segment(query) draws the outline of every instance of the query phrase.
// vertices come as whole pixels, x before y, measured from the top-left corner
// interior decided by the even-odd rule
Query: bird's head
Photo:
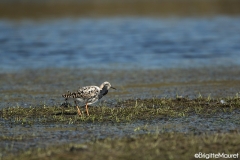
[[[105,89],[109,90],[110,88],[115,89],[117,88],[112,87],[110,83],[108,82],[103,82],[100,86],[101,89]]]

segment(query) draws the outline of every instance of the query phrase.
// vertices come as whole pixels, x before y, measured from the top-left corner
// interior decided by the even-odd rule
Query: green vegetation
[[[235,154],[239,153],[240,149],[240,138],[239,133],[216,134],[212,135],[204,135],[198,136],[179,133],[163,133],[165,134],[149,135],[143,135],[135,137],[127,137],[120,139],[108,139],[100,140],[83,144],[67,144],[59,146],[52,146],[48,148],[42,149],[41,148],[29,150],[23,153],[18,156],[11,156],[7,159],[43,159],[41,160],[48,159],[56,160],[59,159],[94,159],[98,160],[107,159],[111,159],[118,160],[122,159],[126,160],[135,159],[150,159],[154,160],[163,159],[195,159],[194,156],[195,154],[200,152],[208,154],[209,153],[213,153],[217,154],[220,153],[231,154]]]
[[[183,133],[173,132],[175,133],[156,131],[155,135],[153,132],[147,132],[143,135],[122,137],[123,138],[112,139],[108,138],[91,140],[84,143],[67,143],[65,140],[64,144],[49,144],[45,147],[36,146],[24,151],[13,153],[16,142],[24,143],[36,139],[35,133],[30,132],[23,135],[18,134],[14,135],[4,134],[0,135],[0,143],[12,142],[12,146],[5,146],[2,150],[4,157],[0,157],[6,159],[99,159],[164,159],[195,159],[194,154],[199,152],[206,153],[227,153],[231,154],[238,153],[240,149],[240,140],[239,131],[237,130],[225,130],[229,133],[223,133],[207,134],[204,132],[199,133],[195,132]],[[4,121],[9,122],[18,126],[26,126],[30,127],[34,124],[50,124],[54,125],[63,124],[82,124],[87,125],[91,123],[133,123],[140,120],[144,121],[151,120],[155,120],[163,118],[187,117],[191,115],[199,115],[207,118],[220,113],[228,113],[234,111],[239,111],[240,107],[240,99],[237,93],[235,97],[215,99],[210,97],[203,98],[199,93],[199,97],[195,99],[190,99],[177,96],[175,99],[168,98],[136,99],[122,100],[110,106],[104,104],[97,107],[89,107],[90,116],[86,116],[85,109],[82,107],[83,116],[78,116],[75,107],[46,106],[34,107],[9,107],[0,110],[0,118]],[[138,126],[134,131],[140,129]]]
[[[6,120],[11,119],[12,123],[21,124],[46,123],[70,123],[68,124],[87,122],[131,122],[135,120],[149,120],[158,118],[173,117],[184,117],[193,114],[198,114],[204,116],[209,116],[215,114],[219,112],[230,112],[235,109],[240,108],[240,99],[237,94],[236,97],[230,98],[219,99],[203,98],[200,95],[199,98],[190,100],[190,99],[178,97],[175,99],[166,99],[168,98],[158,99],[157,98],[147,99],[127,100],[119,102],[113,106],[109,106],[103,105],[99,107],[89,107],[90,116],[86,116],[85,109],[81,109],[84,111],[84,115],[82,117],[77,115],[75,107],[68,107],[68,108],[53,106],[31,107],[26,108],[22,107],[11,107],[0,110],[0,116]]]

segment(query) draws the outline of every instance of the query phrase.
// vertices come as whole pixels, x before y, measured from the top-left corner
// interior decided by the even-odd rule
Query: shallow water
[[[0,20],[0,40],[1,44],[0,55],[0,71],[39,68],[106,68],[111,69],[134,68],[138,67],[147,69],[152,68],[158,69],[169,68],[183,68],[209,66],[223,66],[240,65],[240,60],[239,56],[240,50],[240,37],[240,33],[240,17],[215,16],[215,17],[169,18],[132,17],[104,18],[67,18],[37,21],[29,20],[16,21],[4,20]]]
[[[110,90],[106,97],[104,97],[99,103],[106,103],[107,106],[111,106],[118,101],[124,99],[149,98],[164,98],[174,98],[177,96],[182,96],[192,98],[196,98],[200,94],[205,97],[219,98],[226,97],[234,97],[240,90],[240,71],[238,67],[222,67],[214,68],[209,68],[185,69],[141,70],[103,70],[90,69],[86,70],[82,69],[56,69],[38,70],[37,72],[34,70],[23,71],[18,73],[5,73],[1,74],[0,84],[3,86],[0,89],[0,108],[13,107],[19,106],[24,107],[32,106],[33,107],[46,105],[49,106],[60,106],[65,100],[60,96],[68,91],[66,90],[77,91],[79,87],[90,85],[98,85],[107,80],[118,90]],[[96,107],[101,104],[95,103]],[[73,101],[69,101],[73,105]]]

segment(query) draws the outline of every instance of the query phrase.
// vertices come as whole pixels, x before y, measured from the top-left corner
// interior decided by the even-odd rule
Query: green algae
[[[45,105],[38,107],[11,107],[5,108],[0,110],[0,117],[8,121],[10,118],[13,123],[22,124],[45,123],[66,123],[73,124],[71,123],[94,122],[130,122],[138,120],[147,120],[170,117],[183,117],[191,115],[196,114],[204,116],[209,116],[221,112],[227,113],[240,108],[240,99],[237,94],[236,97],[229,98],[213,99],[209,97],[205,98],[199,97],[200,98],[192,99],[178,97],[174,99],[168,98],[137,99],[124,100],[110,106],[104,104],[100,106],[96,107],[89,107],[90,116],[87,116],[84,109],[82,109],[83,116],[78,116],[75,107],[68,107],[68,108],[57,106],[45,106]]]

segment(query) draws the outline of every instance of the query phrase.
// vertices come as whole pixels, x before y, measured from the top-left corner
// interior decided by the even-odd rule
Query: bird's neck
[[[108,93],[108,89],[105,87],[103,87],[100,92],[101,92],[101,93],[103,96],[107,94]]]

